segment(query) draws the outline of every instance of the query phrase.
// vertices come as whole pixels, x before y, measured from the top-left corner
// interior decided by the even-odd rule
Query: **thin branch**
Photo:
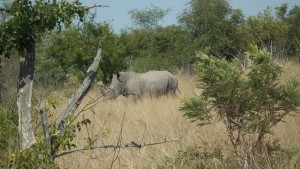
[[[84,154],[87,156],[91,159],[93,159],[93,160],[102,158],[106,157],[110,155],[115,151],[113,150],[110,151],[110,152],[100,155],[101,156],[92,157],[92,155],[87,153],[83,151],[80,152]]]
[[[122,119],[121,128],[119,135],[119,137],[117,141],[117,145],[121,145],[122,136],[124,123],[125,116],[125,112],[124,111]],[[114,152],[115,150],[113,158],[111,165],[110,169],[111,168],[112,169],[115,162],[118,158],[119,157],[120,149],[121,148],[116,148],[115,147]]]
[[[9,90],[14,91],[15,91],[15,89],[10,87],[4,83],[0,82],[0,85]]]
[[[147,126],[145,122],[143,121],[138,120],[138,122],[142,123],[143,125],[144,123],[144,128],[143,137],[142,135],[141,144],[144,140],[144,136],[145,138]]]
[[[89,10],[93,8],[100,7],[110,7],[106,5],[97,5],[96,3],[92,6],[87,6],[86,5],[85,10]]]
[[[71,123],[74,122],[77,117],[82,113],[94,107],[94,105],[95,107],[97,103],[94,102],[98,101],[102,96],[99,94],[97,95],[88,102],[79,112],[72,120]]]
[[[121,148],[140,148],[148,146],[159,145],[157,144],[162,144],[170,142],[179,141],[179,139],[174,139],[170,140],[166,140],[152,143],[143,143],[139,144],[133,141],[132,141],[129,143],[125,144],[113,145],[114,144],[110,145],[98,146],[90,148],[86,148],[74,150],[66,152],[64,152],[60,154],[54,156],[54,158],[60,157],[61,156],[78,152],[88,151],[91,150],[103,149],[114,148],[112,149]]]
[[[49,132],[48,121],[48,119],[46,113],[44,109],[40,109],[40,113],[42,121],[43,131],[44,129],[44,135],[46,143],[47,149],[47,153],[49,162],[53,162],[53,154],[51,150],[51,140]]]
[[[228,135],[233,146],[236,147],[237,143],[234,137],[230,124],[228,121],[228,119],[229,118],[225,117],[225,124],[227,131]]]
[[[300,42],[298,38],[294,35],[294,38],[298,44],[299,46],[300,44]]]
[[[99,94],[97,95],[86,104],[81,111],[86,111],[94,107],[96,104],[95,102],[99,100],[102,96],[103,95]]]

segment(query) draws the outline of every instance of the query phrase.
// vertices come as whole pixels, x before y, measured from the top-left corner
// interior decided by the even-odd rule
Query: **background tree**
[[[264,10],[264,12],[259,14],[256,16],[250,16],[247,20],[245,24],[244,31],[245,29],[245,36],[249,35],[248,36],[247,39],[248,47],[249,51],[254,49],[256,45],[260,48],[264,48],[266,49],[273,54],[273,56],[279,59],[283,59],[281,58],[287,53],[289,49],[290,44],[289,46],[290,41],[288,37],[288,33],[290,25],[282,20],[273,16],[271,8],[267,8],[269,9]],[[284,14],[279,14],[282,15]],[[284,16],[279,16],[282,17]]]
[[[180,69],[186,69],[190,68],[194,55],[195,50],[193,44],[187,45],[190,41],[188,33],[182,30],[180,26],[171,25],[171,26],[162,27],[158,27],[150,30],[146,29],[133,29],[129,31],[123,31],[120,37],[121,41],[127,42],[125,46],[127,64],[131,70],[142,72],[155,69],[160,70],[167,70],[175,72]]]
[[[170,10],[168,9],[162,9],[159,7],[152,5],[151,6],[141,10],[137,9],[133,9],[129,11],[130,16],[131,14],[131,19],[136,26],[147,29],[153,28],[158,26],[159,21],[160,21],[167,15]]]
[[[38,59],[37,69],[39,73],[37,77],[38,82],[45,82],[45,85],[49,85],[48,79],[52,77],[53,81],[61,85],[65,83],[68,79],[66,76],[72,76],[78,79],[83,79],[86,71],[93,57],[97,42],[99,42],[101,37],[105,37],[105,42],[102,47],[104,51],[102,60],[100,64],[101,69],[98,73],[99,76],[104,83],[108,83],[112,77],[113,73],[126,69],[125,58],[125,49],[124,44],[120,41],[118,36],[112,32],[109,24],[105,23],[95,23],[93,15],[89,20],[84,22],[84,24],[80,26],[72,26],[62,31],[52,33],[49,38],[45,43],[44,48],[44,53],[39,53],[41,58]]]
[[[284,3],[286,4],[282,4],[281,6],[275,8],[276,10],[276,16],[281,20],[285,20],[286,19],[286,15],[288,11],[288,4]]]
[[[206,51],[210,54],[217,56],[231,58],[235,56],[240,50],[240,44],[242,44],[240,40],[241,35],[236,29],[238,25],[242,24],[244,20],[242,12],[239,10],[233,10],[229,5],[228,1],[224,0],[191,0],[188,6],[179,17],[179,21],[185,30],[190,33],[190,37],[193,43],[197,46],[198,50]]]
[[[286,17],[286,21],[290,26],[289,33],[289,38],[291,41],[291,46],[289,49],[289,54],[292,55],[296,55],[300,60],[300,23],[298,22],[300,18],[300,6],[295,5],[289,12],[288,12]]]
[[[2,49],[1,54],[5,57],[9,57],[9,51],[14,49],[17,50],[20,56],[20,67],[18,87],[18,96],[17,103],[19,119],[18,127],[20,136],[20,145],[21,149],[25,149],[31,146],[35,141],[31,123],[31,102],[33,82],[35,66],[35,45],[43,33],[48,30],[52,30],[58,26],[59,27],[70,24],[77,13],[81,21],[86,9],[77,1],[71,3],[64,1],[50,1],[46,2],[42,0],[35,0],[34,2],[30,0],[19,0],[17,1],[13,1],[9,7],[5,8],[1,8],[1,10],[8,14],[10,18],[7,22],[1,23],[0,28],[1,35],[0,36],[0,48]]]
[[[185,69],[189,69],[190,64],[194,57],[194,46],[190,42],[189,34],[185,31],[179,26],[174,25],[166,26],[167,27],[158,26],[159,21],[169,12],[169,9],[163,9],[153,6],[152,7],[140,10],[136,9],[130,11],[131,18],[135,24],[140,27],[134,28],[129,29],[131,30],[121,32],[120,38],[127,41],[126,46],[127,63],[129,63],[130,69],[140,72],[144,72],[153,69],[175,71],[182,68]]]

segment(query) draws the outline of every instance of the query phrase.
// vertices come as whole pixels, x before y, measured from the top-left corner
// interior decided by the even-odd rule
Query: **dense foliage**
[[[128,56],[127,59],[129,61],[130,65],[129,64],[130,69],[140,72],[144,72],[148,70],[155,69],[159,70],[163,69],[171,71],[175,71],[181,68],[188,67],[193,58],[193,53],[192,46],[186,46],[185,44],[190,42],[187,33],[182,30],[181,27],[173,25],[173,26],[162,27],[158,27],[154,30],[142,29],[125,32],[121,33],[121,38],[127,41],[126,51]]]
[[[162,20],[165,15],[169,12],[169,9],[164,10],[156,6],[153,6],[153,4],[150,8],[146,8],[141,10],[139,9],[133,9],[129,11],[129,14],[131,14],[131,17],[134,22],[135,25],[139,27],[147,29],[154,28],[158,26],[160,20]]]
[[[58,2],[54,1],[50,2],[45,2],[42,0],[36,0],[33,2],[29,0],[16,0],[18,1],[13,1],[10,7],[2,9],[10,18],[6,22],[1,23],[0,28],[1,33],[0,38],[1,54],[8,57],[8,53],[12,48],[16,48],[19,52],[23,52],[24,49],[28,49],[32,43],[33,40],[39,39],[46,30],[52,30],[57,26],[61,28],[64,24],[70,25],[75,14],[78,14],[81,21],[84,14],[85,9],[78,1],[71,3],[64,1]]]
[[[53,84],[61,85],[68,81],[68,77],[73,76],[79,79],[84,78],[85,72],[92,61],[96,51],[98,42],[102,39],[103,56],[99,72],[99,78],[105,82],[109,82],[115,72],[123,70],[127,68],[125,61],[125,46],[124,42],[121,42],[119,37],[112,32],[110,27],[107,23],[97,24],[93,21],[94,15],[90,15],[92,17],[81,26],[73,26],[65,30],[57,32],[49,33],[48,37],[43,41],[39,48],[42,52],[38,53],[37,74],[37,79],[43,86],[47,85],[49,78],[53,79]]]
[[[241,45],[242,35],[238,30],[238,29],[242,24],[244,20],[244,16],[240,10],[235,10],[231,8],[228,1],[220,0],[191,0],[188,9],[187,7],[181,15],[180,14],[179,20],[185,30],[189,33],[192,40],[198,50],[205,50],[208,54],[212,54],[216,56],[231,58],[235,57],[242,48],[243,50],[243,45]]]
[[[124,70],[134,70],[139,72],[143,72],[153,69],[163,69],[173,71],[181,70],[192,72],[192,65],[198,58],[194,56],[196,52],[200,50],[218,57],[229,59],[238,58],[244,60],[244,51],[252,51],[257,47],[267,49],[275,58],[282,59],[291,56],[299,55],[299,33],[296,19],[300,18],[298,10],[299,6],[295,6],[288,12],[287,5],[283,5],[273,10],[269,8],[257,15],[245,18],[241,10],[233,9],[227,1],[219,0],[212,1],[202,0],[191,0],[186,9],[179,15],[178,20],[181,25],[159,26],[159,22],[166,15],[168,11],[154,6],[142,10],[134,9],[129,12],[135,25],[131,28],[124,29],[118,34],[113,33],[109,23],[96,23],[94,19],[94,13],[84,24],[77,26],[72,26],[58,32],[49,34],[41,44],[40,52],[37,52],[38,58],[37,68],[39,73],[38,80],[45,81],[50,77],[56,85],[58,83],[63,84],[66,75],[71,75],[81,79],[84,75],[84,71],[92,56],[90,52],[95,47],[94,43],[101,37],[106,36],[103,41],[105,51],[103,60],[99,74],[99,79],[106,83],[110,81],[112,74]],[[49,70],[46,72],[42,70]]]

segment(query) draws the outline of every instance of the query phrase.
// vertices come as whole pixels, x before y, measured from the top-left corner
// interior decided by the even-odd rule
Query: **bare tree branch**
[[[110,7],[106,5],[97,5],[96,3],[92,6],[87,6],[86,5],[85,10],[89,10],[93,8],[100,7]]]
[[[93,108],[95,105],[96,107],[97,102],[102,96],[99,94],[97,95],[88,102],[79,112],[74,118],[71,122],[72,122],[82,113]]]
[[[56,134],[60,135],[63,131],[65,127],[65,121],[64,121],[67,116],[73,114],[77,108],[80,104],[83,98],[89,91],[91,87],[91,85],[95,78],[96,77],[97,69],[101,59],[102,48],[101,47],[101,40],[99,43],[97,54],[95,58],[94,57],[94,61],[87,71],[87,74],[83,82],[76,92],[70,100],[69,103],[56,122],[58,133]]]
[[[42,121],[42,124],[44,132],[45,142],[46,140],[46,145],[47,149],[46,149],[48,157],[49,162],[53,162],[53,154],[51,150],[51,140],[49,132],[48,123],[48,119],[46,113],[44,109],[40,109],[40,113]]]
[[[7,89],[11,91],[15,91],[15,89],[10,87],[4,83],[0,82],[0,86],[5,87],[3,88]]]
[[[111,144],[111,145],[98,146],[90,148],[86,148],[74,150],[66,152],[60,153],[62,154],[55,155],[54,158],[60,157],[61,156],[78,152],[88,151],[91,150],[103,149],[114,148],[112,149],[121,148],[140,148],[148,146],[159,145],[157,144],[162,144],[170,142],[179,141],[179,139],[174,139],[170,140],[166,140],[152,143],[143,143],[139,144],[133,141],[129,142],[131,143],[115,145]]]

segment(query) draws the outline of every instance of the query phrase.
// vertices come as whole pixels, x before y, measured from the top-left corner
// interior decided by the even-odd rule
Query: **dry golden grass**
[[[178,97],[171,97],[165,96],[158,99],[145,98],[140,101],[134,102],[127,100],[122,96],[113,101],[103,101],[99,100],[93,108],[81,114],[75,121],[81,121],[83,117],[91,120],[93,122],[87,128],[80,131],[74,141],[78,148],[83,148],[87,143],[87,138],[97,139],[96,144],[98,146],[110,144],[117,144],[118,140],[123,144],[133,141],[137,143],[150,143],[174,139],[180,139],[178,141],[152,146],[142,147],[141,149],[133,148],[124,148],[120,150],[107,149],[93,150],[65,155],[55,160],[56,164],[62,168],[110,168],[113,163],[113,168],[129,168],[133,169],[150,168],[156,168],[168,160],[174,159],[176,152],[189,146],[200,145],[203,141],[213,143],[217,142],[225,147],[230,147],[224,128],[221,123],[210,125],[200,128],[181,115],[183,114],[178,110],[182,101],[201,92],[195,88],[195,79],[193,76],[179,75],[179,89],[182,93],[178,93]],[[299,144],[300,138],[300,116],[286,118],[287,123],[280,123],[274,130],[274,136],[271,137],[279,138],[284,145]],[[83,101],[78,111],[93,98],[99,94],[99,90],[93,90]],[[294,63],[288,62],[284,64],[284,69],[290,69],[290,66],[295,66]],[[300,75],[300,67],[297,63],[298,70],[294,72]],[[116,156],[117,160],[113,161]]]

